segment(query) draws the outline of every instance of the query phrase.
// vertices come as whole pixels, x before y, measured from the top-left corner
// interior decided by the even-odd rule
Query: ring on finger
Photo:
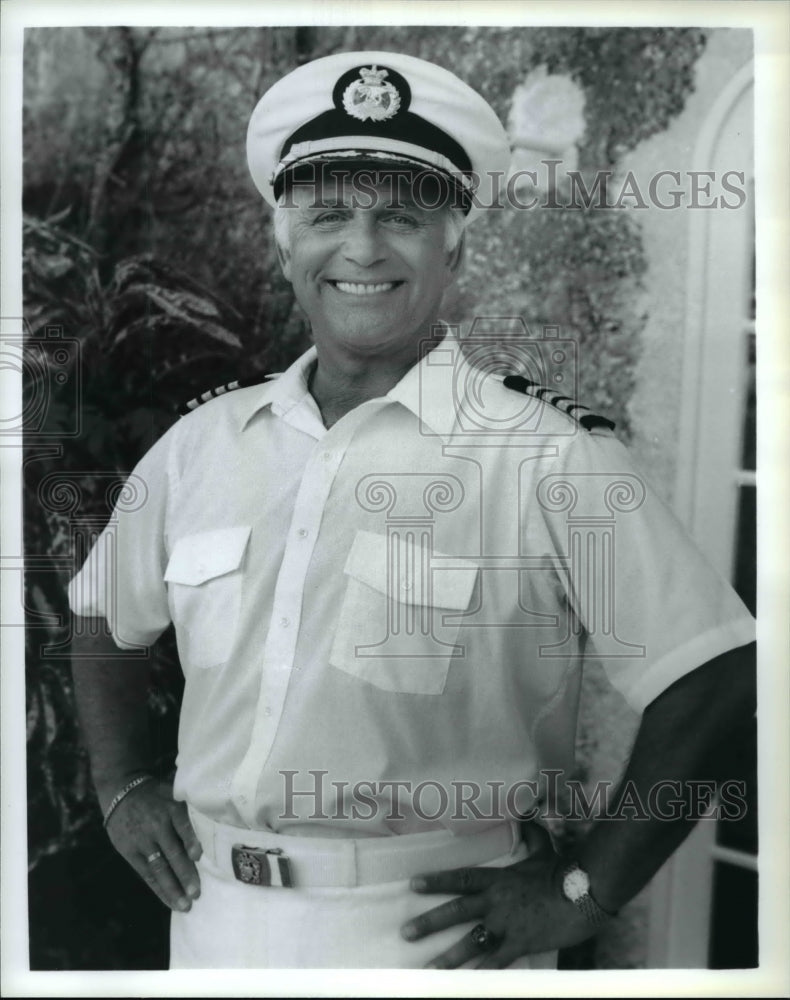
[[[494,934],[490,931],[481,922],[474,927],[470,933],[471,941],[482,951],[487,951],[492,949],[497,943],[497,939]]]
[[[163,857],[162,852],[158,851],[154,851],[146,857],[146,861],[148,864],[152,864],[158,860]]]

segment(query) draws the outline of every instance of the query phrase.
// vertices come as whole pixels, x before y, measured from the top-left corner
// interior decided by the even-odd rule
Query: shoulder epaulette
[[[503,383],[505,387],[539,399],[555,407],[575,419],[581,426],[590,431],[597,427],[604,427],[611,430],[615,429],[615,423],[605,417],[589,412],[589,408],[569,397],[556,393],[555,389],[541,385],[520,375],[509,375],[504,378]],[[583,414],[576,411],[588,411]]]
[[[235,379],[203,393],[185,403],[179,411],[180,416],[184,416],[210,400],[238,389],[262,384],[276,376],[268,374],[266,375],[254,375],[244,378]]]

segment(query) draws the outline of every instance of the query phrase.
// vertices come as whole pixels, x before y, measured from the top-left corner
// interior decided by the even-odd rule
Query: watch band
[[[589,923],[595,926],[599,926],[611,918],[613,915],[601,907],[589,891],[588,893],[580,898],[575,904],[583,914]]]
[[[589,884],[589,877],[578,863],[574,861],[566,865],[562,871],[562,879],[561,886],[563,897],[577,907],[589,923],[593,926],[599,926],[615,915],[602,907],[592,894]],[[585,887],[582,891],[577,890],[572,894],[567,890],[568,879],[577,878],[585,883]]]

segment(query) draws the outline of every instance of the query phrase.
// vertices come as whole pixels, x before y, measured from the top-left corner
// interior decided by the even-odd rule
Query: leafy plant
[[[26,575],[26,605],[29,610],[27,650],[30,868],[46,856],[76,842],[81,830],[96,819],[85,759],[76,729],[72,687],[61,623],[69,620],[65,589],[75,566],[75,518],[108,518],[113,481],[119,485],[141,455],[176,417],[178,403],[242,364],[244,352],[239,314],[173,266],[143,254],[117,262],[107,282],[101,280],[98,256],[89,244],[64,230],[65,213],[48,220],[24,219],[25,306],[29,332],[26,348],[28,358],[27,401],[46,387],[47,411],[29,435],[25,467],[25,524],[27,553],[51,558],[58,571],[41,570],[33,559]],[[179,689],[177,663],[171,643],[157,654],[151,706],[159,728],[177,715]],[[52,348],[67,334],[78,344],[67,366],[52,362]],[[35,442],[49,437],[62,441],[56,449],[38,447]],[[83,429],[77,437],[67,434],[75,426]],[[162,751],[172,757],[173,746]]]

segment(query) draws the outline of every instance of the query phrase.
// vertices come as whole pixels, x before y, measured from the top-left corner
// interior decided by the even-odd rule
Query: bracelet
[[[103,826],[106,827],[111,816],[118,806],[123,800],[133,789],[146,782],[151,780],[155,780],[153,775],[149,774],[143,774],[131,780],[114,796],[106,810],[103,817]]]

